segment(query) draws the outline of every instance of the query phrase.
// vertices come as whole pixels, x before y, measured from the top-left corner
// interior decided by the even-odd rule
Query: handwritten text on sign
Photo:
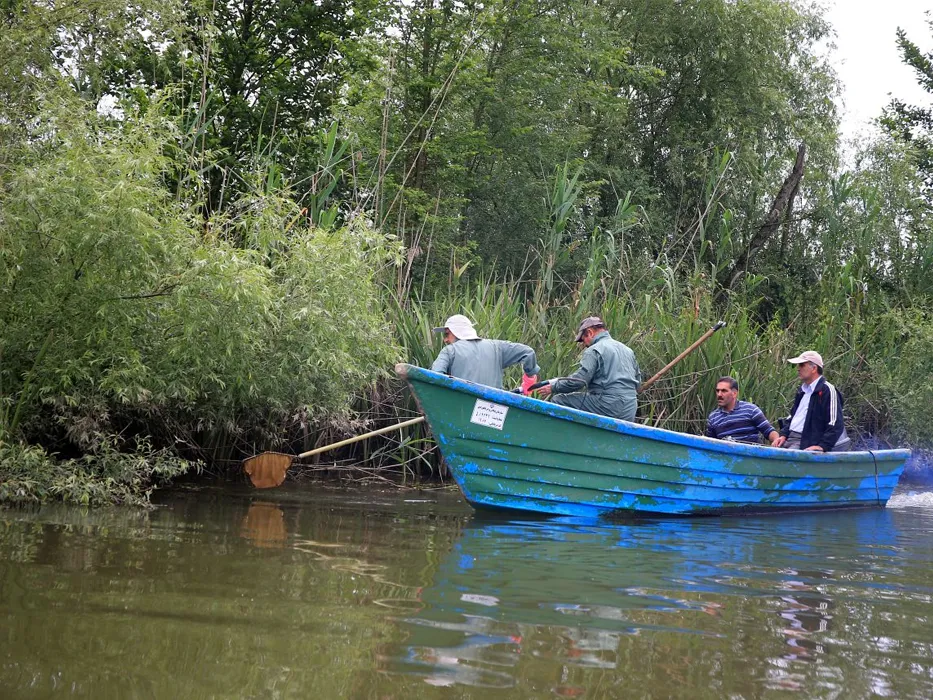
[[[508,407],[493,403],[477,399],[470,420],[472,423],[493,428],[501,431],[508,411]]]

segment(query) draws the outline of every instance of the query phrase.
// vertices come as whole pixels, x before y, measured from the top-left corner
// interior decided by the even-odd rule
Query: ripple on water
[[[921,508],[933,511],[933,492],[929,491],[923,492],[910,492],[892,495],[886,506],[890,509]]]

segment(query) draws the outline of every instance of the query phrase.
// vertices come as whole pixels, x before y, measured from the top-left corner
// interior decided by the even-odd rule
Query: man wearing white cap
[[[520,363],[523,367],[522,391],[527,394],[528,387],[535,383],[540,369],[537,363],[535,351],[527,345],[500,340],[482,339],[477,334],[471,321],[465,315],[457,314],[447,318],[444,326],[433,328],[435,332],[443,333],[446,345],[432,364],[432,371],[484,385],[502,389],[503,372],[505,368]]]
[[[801,387],[796,394],[791,412],[791,422],[782,428],[780,437],[774,442],[773,446],[821,452],[846,451],[852,446],[843,423],[843,398],[840,392],[823,377],[823,359],[817,351],[808,350],[787,361],[796,364]]]

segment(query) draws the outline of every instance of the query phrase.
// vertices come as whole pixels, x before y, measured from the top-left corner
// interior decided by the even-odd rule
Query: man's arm
[[[799,389],[795,396],[790,413],[789,419],[780,431],[780,435],[786,439],[790,433],[790,425],[798,407],[803,394]]]
[[[843,427],[843,416],[841,395],[832,384],[826,383],[826,389],[829,393],[825,409],[827,416],[827,426],[818,444],[824,452],[828,452],[832,450],[842,433]]]
[[[597,372],[599,365],[599,354],[594,350],[588,348],[584,352],[581,360],[579,369],[568,377],[557,380],[551,387],[552,393],[571,393],[581,391],[587,388],[590,382]]]
[[[771,444],[775,447],[783,447],[787,440],[790,434],[790,425],[798,407],[803,394],[799,389],[794,399],[788,420],[783,424],[779,433],[776,439],[772,440]]]
[[[502,369],[522,362],[524,374],[530,376],[536,375],[540,372],[540,368],[537,363],[535,350],[529,346],[523,344],[500,340],[496,341],[500,349]]]
[[[756,427],[760,433],[766,437],[769,442],[773,445],[780,435],[770,423],[765,416],[761,409],[756,406],[756,414],[754,418]]]
[[[445,374],[449,374],[450,367],[453,359],[453,349],[452,345],[446,345],[441,351],[431,366],[431,370],[437,372]]]

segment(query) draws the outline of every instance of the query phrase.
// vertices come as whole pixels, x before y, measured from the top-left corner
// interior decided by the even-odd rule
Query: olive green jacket
[[[569,377],[557,380],[552,387],[553,394],[566,394],[585,391],[587,395],[587,405],[579,408],[604,415],[632,420],[637,399],[637,390],[643,377],[633,351],[626,345],[613,339],[606,330],[597,335],[583,353],[578,370]]]

